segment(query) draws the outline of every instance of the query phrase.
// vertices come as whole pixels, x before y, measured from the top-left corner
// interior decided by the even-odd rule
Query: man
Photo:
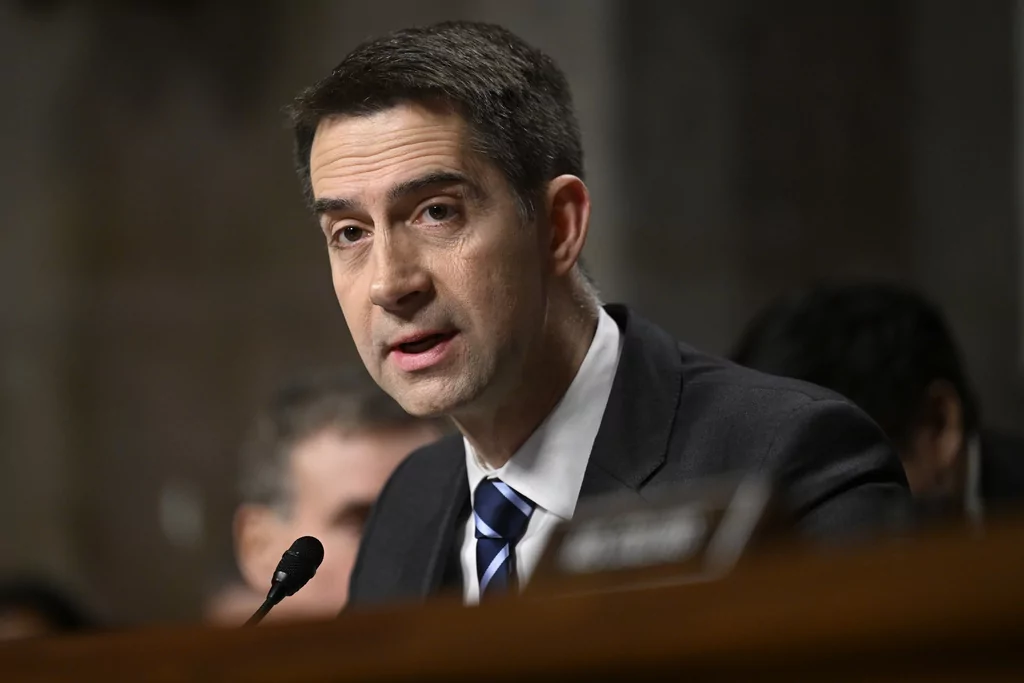
[[[602,307],[578,263],[589,225],[590,201],[584,177],[580,136],[566,79],[552,60],[499,26],[450,21],[427,28],[399,31],[354,49],[330,75],[300,95],[292,106],[299,174],[328,244],[334,288],[359,353],[373,378],[411,414],[450,417],[461,433],[417,452],[396,471],[374,510],[353,576],[350,598],[360,604],[422,599],[444,589],[460,589],[466,603],[525,584],[555,523],[572,517],[579,499],[621,490],[642,494],[650,485],[680,482],[737,469],[763,470],[780,478],[790,511],[807,533],[833,538],[884,523],[901,513],[909,497],[903,473],[876,426],[853,406],[829,392],[743,370],[680,345],[660,329],[621,306]]]
[[[273,572],[282,555],[296,538],[309,534],[323,541],[325,557],[314,578],[300,591],[280,604],[271,615],[277,618],[310,618],[335,616],[346,602],[349,578],[369,510],[392,471],[411,451],[442,436],[437,423],[410,416],[376,385],[361,367],[302,378],[279,390],[255,424],[251,438],[243,452],[241,488],[242,500],[235,517],[236,556],[246,583],[262,597],[266,595]]]
[[[765,372],[804,380],[838,391],[862,408],[882,427],[897,448],[914,494],[934,513],[948,508],[979,522],[984,508],[999,507],[1024,497],[1024,455],[1017,439],[991,434],[980,436],[978,409],[957,346],[942,314],[917,292],[890,284],[820,286],[784,297],[764,311],[744,333],[732,357],[739,363]]]

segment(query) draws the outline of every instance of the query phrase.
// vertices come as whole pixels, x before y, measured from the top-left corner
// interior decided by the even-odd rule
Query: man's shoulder
[[[781,472],[808,458],[833,460],[854,448],[872,449],[886,442],[881,431],[865,413],[846,398],[832,391],[809,383],[765,374],[680,344],[681,390],[670,441],[669,458],[688,471],[705,474],[727,471],[758,469]]]
[[[806,382],[768,374],[738,365],[728,360],[698,351],[683,343],[679,343],[682,384],[681,409],[690,409],[692,403],[704,404],[734,418],[743,419],[772,419],[792,413],[810,404],[825,401],[834,401],[852,406],[849,400],[834,391]]]
[[[626,333],[626,343],[620,363],[620,371],[629,371],[633,376],[630,381],[644,385],[631,387],[633,393],[647,395],[648,384],[658,385],[668,396],[669,383],[679,383],[679,413],[692,417],[710,417],[750,420],[767,418],[793,411],[804,405],[820,401],[838,401],[849,404],[848,400],[827,389],[804,382],[766,374],[741,366],[721,357],[700,351],[680,341],[659,326],[641,317],[625,306],[612,305],[605,307]]]
[[[387,485],[388,489],[412,486],[429,490],[447,482],[464,464],[465,453],[461,435],[451,434],[419,448],[406,457],[393,474]]]
[[[446,436],[419,448],[407,456],[391,475],[377,499],[369,528],[403,526],[415,519],[421,519],[423,515],[431,514],[442,507],[444,502],[437,492],[450,490],[453,480],[465,471],[463,450],[461,438],[457,436]]]
[[[829,425],[843,432],[871,432],[874,439],[884,439],[871,419],[847,399],[834,392],[812,384],[762,373],[698,350],[674,338],[671,334],[622,306],[607,308],[626,333],[617,379],[620,393],[629,399],[610,403],[619,411],[625,411],[633,422],[639,421],[651,429],[660,429],[648,415],[657,413],[666,432],[668,459],[692,476],[703,476],[727,469],[744,469],[761,466],[771,460],[783,460],[792,454],[792,445],[809,427],[817,431]],[[637,417],[637,405],[643,406],[643,416]]]
[[[396,468],[377,500],[366,526],[350,585],[350,605],[365,605],[420,597],[426,572],[434,553],[434,546],[425,540],[443,537],[447,509],[457,501],[456,487],[464,482],[465,460],[460,436],[447,436],[412,453]]]
[[[881,531],[899,531],[909,526],[910,498],[903,470],[880,428],[859,408],[843,396],[816,385],[757,372],[680,344],[681,394],[669,452],[669,465],[662,478],[674,479],[734,471],[757,471],[770,475],[777,486],[784,509],[804,531],[819,539],[836,539]]]

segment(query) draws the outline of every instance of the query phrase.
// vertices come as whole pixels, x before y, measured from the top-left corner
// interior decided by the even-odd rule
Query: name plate
[[[773,536],[780,526],[769,480],[761,476],[735,475],[712,480],[654,487],[639,494],[618,495],[581,502],[573,519],[560,525],[553,533],[525,593],[578,592],[659,586],[711,580],[727,574],[753,542]]]

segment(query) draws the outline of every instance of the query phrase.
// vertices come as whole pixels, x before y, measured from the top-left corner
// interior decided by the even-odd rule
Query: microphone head
[[[292,595],[300,589],[314,576],[324,557],[324,549],[322,543],[316,538],[309,536],[298,538],[283,555],[274,573],[269,599],[273,596],[279,600]]]

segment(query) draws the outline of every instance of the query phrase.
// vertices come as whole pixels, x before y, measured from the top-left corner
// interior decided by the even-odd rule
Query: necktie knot
[[[535,507],[533,502],[498,479],[484,479],[476,488],[473,507],[475,534],[477,541],[477,566],[481,598],[487,594],[506,591],[515,580],[514,546],[522,538]]]
[[[474,509],[476,538],[497,538],[513,542],[518,541],[525,532],[527,524],[535,506],[532,502],[498,479],[485,479],[478,485],[474,499]]]

